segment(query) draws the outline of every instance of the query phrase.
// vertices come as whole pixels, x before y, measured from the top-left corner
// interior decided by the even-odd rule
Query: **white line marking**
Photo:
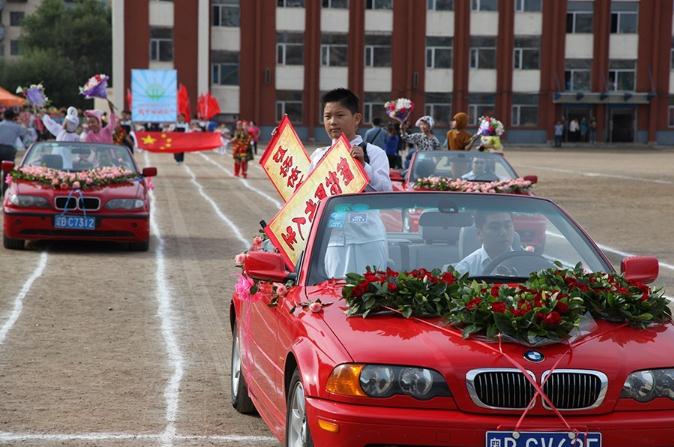
[[[674,184],[674,181],[658,179],[652,179],[640,177],[614,174],[607,174],[603,173],[589,172],[574,170],[531,165],[519,165],[519,167],[525,168],[545,170],[562,173],[566,173],[590,177],[602,177],[636,181],[641,182],[661,184]]]
[[[272,203],[279,209],[284,205],[281,202],[273,198],[264,192],[250,185],[246,179],[239,178],[245,187],[254,192],[260,195]],[[205,159],[210,163],[214,165],[223,171],[230,176],[234,175],[232,172],[209,157],[202,153],[198,154]]]
[[[171,296],[166,278],[164,251],[164,242],[159,227],[156,222],[155,210],[156,200],[154,194],[151,190],[149,194],[151,203],[150,222],[152,231],[157,239],[156,256],[157,265],[155,275],[157,287],[158,313],[161,320],[161,329],[169,359],[169,365],[173,372],[164,392],[165,401],[167,406],[165,418],[167,424],[161,436],[161,445],[169,447],[173,445],[173,440],[175,436],[175,424],[178,410],[180,386],[184,371],[184,359],[174,332],[174,322],[176,318],[173,314],[171,303]],[[145,164],[149,165],[147,152],[144,153]]]
[[[187,170],[191,177],[191,181],[196,185],[202,197],[210,203],[216,214],[227,225],[231,228],[235,235],[243,244],[245,248],[248,248],[250,244],[250,241],[245,239],[239,229],[220,209],[217,204],[213,201],[211,197],[206,194],[202,186],[196,179],[195,175],[188,165],[184,165],[185,169]]]
[[[42,251],[38,265],[31,275],[24,284],[14,301],[14,306],[12,311],[0,330],[0,345],[2,345],[8,333],[16,322],[22,311],[23,305],[23,301],[27,294],[30,290],[34,281],[42,275],[46,266],[48,256],[46,251]]]
[[[57,442],[80,441],[120,441],[139,440],[156,441],[163,439],[163,434],[143,434],[121,433],[62,433],[58,434],[36,433],[20,433],[0,432],[0,443],[4,443],[26,441],[46,441]],[[229,443],[233,442],[240,443],[276,443],[277,439],[267,436],[222,435],[176,435],[172,438],[178,441],[207,441],[213,443]]]

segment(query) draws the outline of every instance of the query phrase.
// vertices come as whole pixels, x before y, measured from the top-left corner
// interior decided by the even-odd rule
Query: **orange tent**
[[[0,87],[0,105],[7,107],[21,106],[25,104],[25,99],[18,96],[12,94],[8,91]]]

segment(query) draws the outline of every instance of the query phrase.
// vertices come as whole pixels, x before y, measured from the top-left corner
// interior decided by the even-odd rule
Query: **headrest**
[[[464,227],[473,225],[473,217],[468,213],[446,213],[438,211],[426,211],[420,216],[419,223],[420,227],[441,227],[445,228],[452,227]]]

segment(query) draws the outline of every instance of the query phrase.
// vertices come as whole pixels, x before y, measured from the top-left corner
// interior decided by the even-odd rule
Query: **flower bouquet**
[[[25,181],[36,182],[51,188],[60,190],[79,189],[85,190],[117,184],[121,184],[128,183],[139,177],[137,174],[127,169],[116,167],[108,167],[100,168],[79,172],[70,172],[38,166],[28,166],[14,170],[8,174],[7,179],[9,182],[14,181]]]
[[[503,124],[494,118],[485,116],[481,116],[479,119],[480,122],[477,135],[481,137],[481,143],[480,150],[482,151],[487,150],[491,152],[502,152],[503,148],[500,139],[500,137],[505,131]]]
[[[41,108],[45,106],[48,100],[44,93],[44,86],[40,83],[38,84],[31,84],[30,87],[25,88],[20,86],[16,88],[16,93],[25,97],[29,104],[36,108]]]
[[[407,120],[411,114],[414,109],[414,103],[410,100],[406,98],[398,98],[398,99],[389,101],[385,103],[385,111],[387,115],[391,118],[400,122],[401,124]]]
[[[107,88],[109,77],[103,74],[96,74],[87,81],[84,86],[80,87],[80,94],[84,95],[86,99],[97,98],[107,99]]]

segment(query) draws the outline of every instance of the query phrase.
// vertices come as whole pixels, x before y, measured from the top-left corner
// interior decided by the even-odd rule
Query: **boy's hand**
[[[362,147],[358,146],[353,146],[351,152],[352,157],[357,160],[363,164],[365,164],[364,153]]]

